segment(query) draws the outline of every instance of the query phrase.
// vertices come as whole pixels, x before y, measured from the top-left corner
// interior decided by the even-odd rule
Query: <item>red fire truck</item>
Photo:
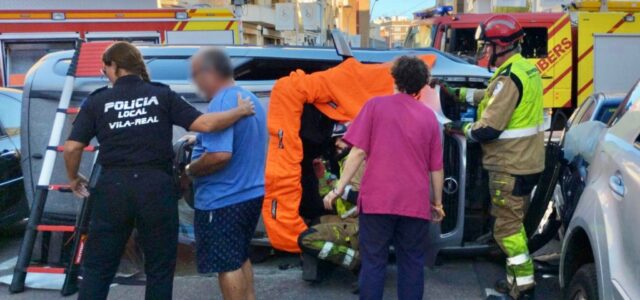
[[[538,67],[542,75],[544,88],[544,107],[549,108],[575,108],[594,92],[626,92],[638,78],[640,74],[635,67],[628,69],[624,66],[635,66],[635,46],[640,37],[640,26],[638,9],[626,3],[610,2],[608,12],[599,12],[594,9],[578,7],[580,10],[569,13],[511,13],[522,25],[526,34],[522,46],[522,54]],[[428,17],[422,20],[416,20],[410,29],[404,47],[416,48],[433,47],[474,61],[477,49],[475,38],[475,31],[479,24],[489,18],[493,14],[462,14],[451,16]],[[628,71],[627,76],[621,78],[614,73],[604,72],[605,69],[612,69],[612,65]],[[625,38],[624,46],[616,51],[609,51],[610,44],[620,43],[620,38]],[[486,62],[480,61],[477,64],[486,66]],[[597,75],[594,71],[597,67],[600,71]],[[618,82],[611,83],[614,77]]]
[[[56,11],[46,10],[0,11],[0,86],[21,87],[27,71],[44,55],[51,52],[75,48],[79,40],[91,41],[104,40],[126,40],[140,44],[239,44],[238,24],[232,11],[225,9],[154,9],[152,10],[76,10]]]

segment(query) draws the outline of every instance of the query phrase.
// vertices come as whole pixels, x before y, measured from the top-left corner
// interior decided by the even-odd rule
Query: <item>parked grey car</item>
[[[566,228],[571,220],[581,194],[586,184],[587,169],[589,165],[581,155],[577,155],[570,161],[565,161],[559,183],[561,195],[558,199],[556,204],[562,224]],[[597,93],[587,98],[572,114],[565,127],[565,132],[567,132],[573,127],[586,122],[597,121],[607,125],[611,118],[626,95],[624,94],[610,94]]]
[[[565,232],[561,254],[560,281],[567,299],[640,299],[640,209],[640,81],[633,88],[620,104],[612,115],[607,124],[600,132],[589,130],[582,140],[587,143],[590,138],[597,139],[594,149],[579,154],[589,158],[584,190],[578,195],[579,199],[572,217]],[[586,122],[579,125],[574,124],[568,134],[582,126],[592,126],[597,124]]]

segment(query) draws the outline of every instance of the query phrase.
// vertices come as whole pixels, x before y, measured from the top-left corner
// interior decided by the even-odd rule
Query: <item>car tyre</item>
[[[597,300],[598,298],[597,274],[596,271],[595,264],[592,263],[581,266],[578,270],[574,275],[567,289],[566,290],[564,299],[571,300]]]

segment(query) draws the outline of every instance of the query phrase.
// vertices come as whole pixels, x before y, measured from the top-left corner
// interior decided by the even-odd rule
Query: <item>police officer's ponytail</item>
[[[139,50],[133,45],[124,41],[120,41],[114,43],[106,49],[102,56],[102,60],[104,64],[109,66],[113,63],[115,63],[118,69],[123,69],[131,73],[140,76],[145,81],[150,81],[150,77],[147,70],[143,57]]]
[[[148,73],[145,65],[143,64],[141,69],[140,71],[140,75],[144,81],[149,82],[150,82],[150,77]]]

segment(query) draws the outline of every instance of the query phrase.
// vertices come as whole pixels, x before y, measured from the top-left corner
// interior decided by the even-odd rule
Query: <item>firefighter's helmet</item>
[[[518,49],[520,43],[524,36],[524,32],[518,21],[510,15],[496,15],[489,18],[478,26],[475,37],[478,42],[478,59],[485,55],[485,49],[488,45],[492,45],[492,51],[491,51],[487,67],[491,72],[491,67],[495,66],[498,58]],[[506,48],[505,50],[497,51],[496,46],[500,46]]]
[[[342,137],[346,134],[348,127],[349,123],[336,123],[333,128],[332,136],[330,137],[334,138],[338,137]]]
[[[476,32],[476,40],[492,43],[505,47],[518,42],[525,36],[522,27],[516,19],[509,15],[496,15],[491,17],[479,25]]]

